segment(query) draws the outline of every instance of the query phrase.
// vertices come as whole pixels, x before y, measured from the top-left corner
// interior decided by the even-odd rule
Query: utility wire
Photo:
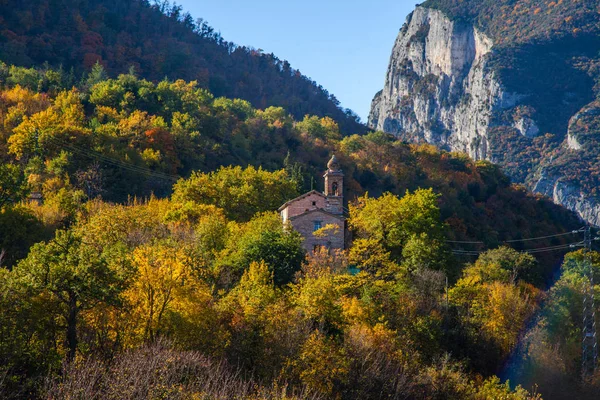
[[[576,242],[572,243],[546,247],[530,249],[520,251],[523,253],[535,254],[539,253],[550,252],[561,250],[571,249],[576,247],[580,247],[584,246],[584,242]],[[477,250],[467,250],[453,249],[451,252],[457,255],[464,255],[475,256],[479,255],[483,253],[488,250],[475,251]]]
[[[502,243],[510,243],[523,242],[532,241],[551,238],[576,234],[583,232],[584,228],[582,228],[578,230],[574,230],[570,232],[552,235],[537,237],[533,238],[519,239],[505,241]]]
[[[150,170],[150,169],[123,162],[123,161],[111,158],[94,151],[86,150],[80,148],[72,144],[63,141],[57,138],[49,137],[45,137],[50,141],[57,145],[89,158],[95,159],[100,161],[129,171],[164,180],[174,181],[174,182],[178,181],[180,177]]]
[[[67,144],[63,144],[63,146],[70,150],[85,156],[96,159],[133,172],[139,173],[158,178],[166,180],[177,180],[180,178],[178,177],[151,170],[147,168],[142,167],[131,164],[115,159],[107,157],[99,153],[91,152],[83,150],[72,145]]]
[[[153,171],[149,169],[126,163],[122,161],[115,159],[107,157],[99,153],[84,150],[73,145],[56,138],[47,138],[52,142],[81,155],[91,158],[99,160],[122,168],[133,172],[145,174],[151,176],[158,177],[163,179],[167,178],[169,179],[174,178],[172,176]]]
[[[580,228],[580,229],[569,232],[551,235],[537,237],[521,239],[516,239],[499,242],[502,243],[513,243],[533,241],[552,238],[557,237],[566,236],[581,233],[584,231],[584,228]],[[463,244],[486,244],[482,241],[455,241],[447,240],[446,243]]]
[[[562,250],[572,249],[578,247],[582,247],[582,244],[576,243],[578,244],[565,245],[538,249],[534,249],[523,251],[526,253],[532,254]]]

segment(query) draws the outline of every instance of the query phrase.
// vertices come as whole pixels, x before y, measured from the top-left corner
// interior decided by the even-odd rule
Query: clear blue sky
[[[375,93],[383,88],[388,61],[395,39],[409,12],[414,9],[415,2],[403,0],[258,0],[177,0],[195,19],[201,17],[223,35],[224,39],[238,44],[262,49],[290,62],[292,66],[320,84],[339,99],[343,107],[353,109],[365,122],[370,108],[370,103]]]

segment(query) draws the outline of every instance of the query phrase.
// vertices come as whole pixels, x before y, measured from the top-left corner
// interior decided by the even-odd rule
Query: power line
[[[484,242],[480,241],[456,241],[446,240],[447,243],[465,244],[485,244]]]
[[[72,144],[67,143],[60,139],[49,136],[45,138],[63,148],[65,148],[79,154],[120,168],[126,170],[158,179],[167,180],[175,182],[179,180],[181,177],[150,170],[150,169],[123,162],[123,161],[111,158],[97,152],[82,149]]]
[[[122,161],[107,157],[99,153],[94,153],[87,151],[83,150],[72,145],[67,144],[63,144],[63,146],[75,152],[88,157],[93,158],[112,165],[134,172],[143,174],[161,179],[168,180],[177,180],[180,178],[175,176],[169,175],[159,172],[150,170],[150,169],[126,163]]]
[[[584,231],[584,228],[580,228],[580,229],[569,232],[562,233],[551,235],[537,237],[521,239],[515,239],[499,242],[502,243],[513,243],[533,241],[558,237],[566,236],[581,233]],[[486,244],[482,241],[459,241],[447,240],[446,243],[463,244]]]
[[[505,241],[502,243],[512,243],[523,242],[539,240],[557,237],[566,236],[574,234],[582,233],[584,230],[584,228],[582,228],[578,230],[574,230],[570,232],[552,235],[537,237],[533,238],[519,239]]]
[[[533,254],[553,251],[562,250],[572,249],[576,247],[581,247],[583,246],[579,243],[572,243],[574,244],[569,244],[565,245],[548,247],[547,248],[533,249],[522,251],[525,253]]]
[[[99,153],[84,150],[73,145],[60,140],[56,138],[49,138],[49,139],[62,147],[84,156],[98,160],[126,170],[151,176],[162,179],[174,180],[176,177],[158,172],[131,164],[126,163],[122,161],[107,157]]]
[[[550,252],[561,250],[571,249],[577,247],[581,247],[585,246],[583,242],[576,242],[572,243],[564,244],[554,246],[550,246],[539,248],[529,249],[520,251],[523,253],[535,254],[539,253]],[[468,255],[477,256],[489,250],[489,249],[479,251],[475,250],[452,249],[452,253],[459,255]]]

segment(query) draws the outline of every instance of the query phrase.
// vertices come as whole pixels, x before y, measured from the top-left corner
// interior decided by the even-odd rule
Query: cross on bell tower
[[[325,191],[324,193],[327,198],[327,211],[333,214],[343,214],[343,181],[344,175],[335,155],[333,155],[327,165],[327,171],[324,176],[325,182]]]

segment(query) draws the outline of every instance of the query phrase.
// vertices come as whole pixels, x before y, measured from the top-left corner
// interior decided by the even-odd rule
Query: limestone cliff
[[[518,96],[504,92],[495,77],[486,67],[487,56],[493,45],[492,40],[472,26],[454,23],[440,11],[417,6],[402,29],[393,49],[383,91],[375,98],[369,120],[372,128],[400,135],[413,140],[426,141],[448,149],[466,152],[476,159],[486,158],[488,146],[486,134],[489,124],[493,108],[514,106]]]
[[[535,184],[533,188],[534,192],[542,194],[552,199],[555,203],[560,204],[569,209],[576,212],[581,218],[596,226],[600,226],[600,202],[595,198],[585,194],[578,186],[565,180],[561,177],[553,176],[548,176],[546,171],[543,170],[540,177]]]
[[[591,100],[592,85],[579,72],[573,73],[581,90],[564,89],[555,93],[545,89],[547,79],[563,79],[571,73],[569,68],[559,69],[555,77],[536,76],[534,65],[529,63],[519,71],[519,65],[502,65],[493,38],[463,19],[451,18],[438,9],[418,5],[402,28],[393,48],[383,90],[374,97],[368,123],[370,128],[391,133],[407,141],[431,143],[448,150],[465,152],[475,159],[486,159],[503,165],[514,180],[526,184],[533,190],[547,195],[592,223],[600,225],[600,202],[572,172],[566,172],[567,159],[583,148],[573,129],[581,117],[575,113]],[[539,58],[540,70],[557,60]],[[580,113],[585,116],[592,112],[588,105]],[[551,96],[557,97],[553,103],[547,99]],[[527,48],[520,55],[534,51]],[[532,74],[529,87],[527,74]],[[502,75],[498,70],[511,71]]]

